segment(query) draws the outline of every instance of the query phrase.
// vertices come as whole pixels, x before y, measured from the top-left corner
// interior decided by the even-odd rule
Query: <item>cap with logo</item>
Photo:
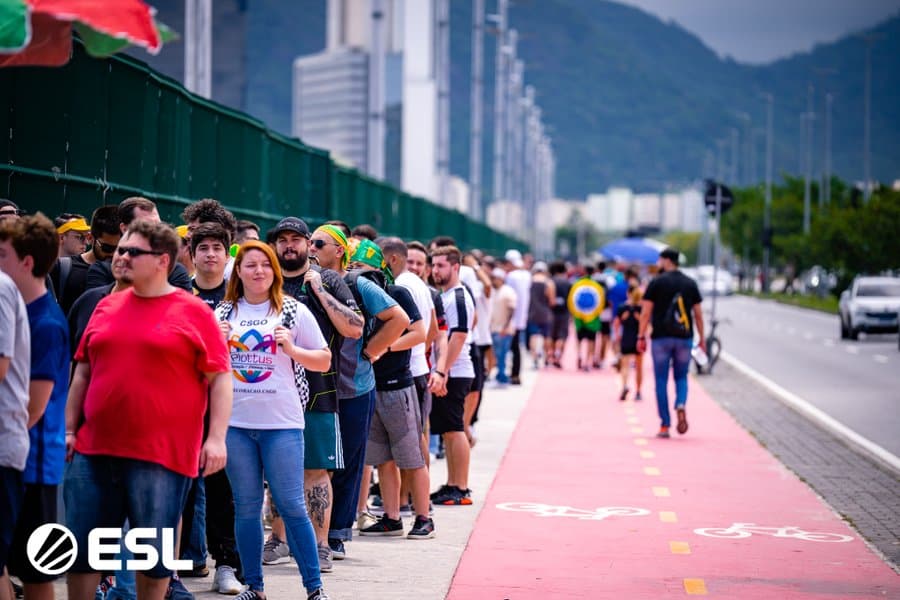
[[[290,231],[306,237],[310,237],[310,231],[308,225],[303,220],[296,217],[287,217],[278,222],[278,224],[270,231],[275,235],[283,231]]]

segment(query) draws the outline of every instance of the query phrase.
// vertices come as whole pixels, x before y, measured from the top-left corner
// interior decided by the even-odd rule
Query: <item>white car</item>
[[[724,268],[719,268],[716,275],[715,288],[713,282],[713,277],[714,267],[711,265],[702,265],[697,267],[681,269],[684,273],[696,281],[702,297],[707,298],[714,295],[721,296],[726,296],[734,293],[734,282],[732,274]]]
[[[900,278],[892,277],[857,277],[851,286],[840,295],[839,308],[842,339],[857,339],[860,332],[873,333],[898,332],[898,312],[900,312]]]

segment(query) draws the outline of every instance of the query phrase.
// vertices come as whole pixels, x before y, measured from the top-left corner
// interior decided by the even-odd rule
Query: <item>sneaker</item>
[[[521,381],[520,377],[511,377],[510,380],[510,384],[513,385],[521,385]]]
[[[636,401],[641,401],[642,399],[641,392],[637,391],[634,397],[635,402]]]
[[[216,568],[213,583],[212,590],[218,593],[226,595],[236,595],[244,591],[244,587],[237,578],[233,567],[225,565]]]
[[[627,386],[623,388],[619,398],[620,401],[625,401],[627,397],[628,391],[629,393],[629,389]]]
[[[662,426],[659,431],[656,435],[657,438],[660,438],[667,439],[671,437],[669,431],[669,427],[663,426]]]
[[[407,539],[412,539],[417,540],[434,538],[435,534],[435,531],[433,519],[417,516],[413,526],[407,534]]]
[[[401,505],[400,510],[400,518],[407,517],[412,517],[414,514],[414,510],[412,504],[407,504]]]
[[[110,589],[114,587],[112,579],[108,575],[101,578],[95,592],[95,600],[105,600]],[[11,581],[13,587],[15,598],[24,598],[24,590],[22,587]]]
[[[204,563],[202,564],[194,564],[192,569],[187,571],[179,571],[179,577],[184,578],[202,578],[208,576],[209,572],[208,566]]]
[[[169,585],[165,597],[166,600],[194,600],[194,595],[187,590],[177,575],[173,575],[170,579]]]
[[[359,514],[357,518],[357,528],[360,530],[364,529],[374,524],[378,520],[378,516],[375,515],[368,511],[364,511]]]
[[[448,506],[459,505],[472,505],[471,490],[462,490],[457,487],[452,487],[448,486],[447,490],[441,495],[432,499],[435,504]]]
[[[446,494],[450,488],[450,485],[444,484],[435,492],[430,494],[430,499],[433,503],[436,498],[440,497]]]
[[[677,430],[679,434],[685,434],[688,430],[688,423],[686,417],[686,412],[684,408],[676,408],[677,418],[678,421],[677,426]]]
[[[263,600],[263,597],[259,595],[256,590],[248,589],[243,592],[234,598],[234,600]]]
[[[364,529],[360,529],[359,534],[362,536],[403,536],[403,524],[401,519],[391,519],[385,515],[380,518],[376,523]]]
[[[332,550],[332,556],[333,560],[344,560],[346,557],[346,552],[343,540],[329,538],[328,541],[329,548]]]
[[[327,542],[319,542],[317,545],[319,561],[320,572],[324,572],[327,573],[333,571],[333,566],[332,557],[333,553]]]
[[[265,543],[262,558],[263,565],[272,565],[290,562],[291,553],[288,544],[280,539],[273,533]]]
[[[321,588],[308,595],[307,600],[330,600],[326,593],[325,594],[324,588]]]

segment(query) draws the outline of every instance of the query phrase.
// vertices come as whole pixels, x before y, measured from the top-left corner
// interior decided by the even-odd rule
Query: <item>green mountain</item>
[[[535,86],[545,122],[550,125],[557,157],[557,192],[563,197],[579,197],[617,185],[627,185],[639,190],[659,190],[666,185],[716,175],[717,140],[725,140],[725,165],[731,164],[731,128],[736,128],[744,141],[749,118],[755,141],[756,160],[748,160],[741,140],[739,164],[756,165],[756,182],[764,177],[765,103],[760,94],[767,91],[775,96],[774,172],[802,173],[804,152],[800,113],[806,111],[809,83],[815,85],[814,172],[819,173],[824,163],[824,88],[833,94],[832,123],[832,172],[849,179],[863,179],[863,105],[865,42],[855,35],[765,66],[749,66],[720,58],[695,36],[674,23],[666,23],[638,9],[602,0],[546,0],[515,3],[510,11],[511,24],[520,32],[519,52],[526,65],[525,81]],[[880,37],[872,51],[872,175],[886,181],[900,178],[900,14],[873,29]],[[451,21],[454,67],[452,73],[452,165],[455,173],[468,174],[469,78],[471,1],[454,1]],[[486,99],[492,106],[493,39],[486,48]],[[741,166],[738,179],[743,183],[750,174]],[[486,131],[493,131],[489,113]],[[489,139],[484,150],[491,156]]]
[[[755,164],[756,182],[764,177],[765,104],[760,93],[769,92],[775,96],[775,173],[802,174],[804,151],[800,114],[806,110],[808,84],[815,84],[814,171],[819,173],[824,162],[824,86],[833,94],[832,172],[847,180],[863,179],[863,103],[865,42],[856,35],[765,66],[749,66],[720,58],[689,31],[631,7],[601,0],[516,0],[510,10],[511,25],[520,31],[519,53],[526,63],[525,82],[534,85],[557,154],[557,192],[563,197],[581,197],[616,184],[640,190],[658,191],[665,186],[716,175],[718,142],[723,141],[725,166],[731,163],[731,128],[737,129],[744,141],[749,126],[754,132],[755,160],[747,160],[742,144],[740,164]],[[258,117],[275,129],[290,134],[291,66],[294,58],[324,48],[326,0],[216,0],[214,19],[214,98]],[[900,178],[900,14],[873,29],[880,37],[872,51],[872,174],[885,182]],[[469,177],[471,0],[451,0],[451,169],[457,175]],[[488,34],[485,46],[484,190],[491,190],[492,120],[495,37]],[[181,78],[182,45],[173,43],[148,62],[177,78]],[[178,29],[184,25],[182,0],[155,0],[161,19]],[[496,0],[487,0],[488,12],[494,12]],[[739,183],[745,183],[748,175],[741,167]]]

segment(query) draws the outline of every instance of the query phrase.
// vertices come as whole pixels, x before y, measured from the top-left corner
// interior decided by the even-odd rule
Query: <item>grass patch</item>
[[[798,295],[794,295],[779,293],[771,293],[739,292],[743,295],[764,299],[770,299],[782,303],[819,311],[834,315],[838,315],[838,299],[833,296],[829,296],[822,298],[816,296]]]

